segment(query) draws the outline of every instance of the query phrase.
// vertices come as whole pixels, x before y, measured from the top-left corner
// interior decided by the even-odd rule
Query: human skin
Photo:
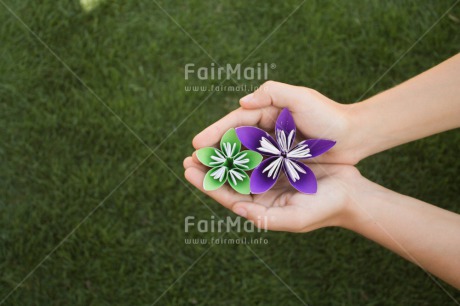
[[[194,156],[184,159],[185,175],[186,179],[197,188],[224,206],[237,214],[254,222],[256,226],[278,231],[307,232],[324,227],[337,226],[351,230],[368,238],[418,265],[422,268],[460,289],[460,215],[384,188],[362,177],[356,168],[348,165],[316,164],[309,165],[316,174],[318,181],[318,192],[313,196],[300,193],[293,189],[285,177],[281,178],[274,187],[264,194],[254,195],[240,195],[225,185],[216,191],[204,191],[201,185],[207,170]]]
[[[314,159],[319,163],[337,163],[354,165],[364,158],[395,146],[444,131],[460,127],[460,53],[437,66],[397,86],[361,102],[352,104],[340,104],[326,97],[313,89],[271,81],[265,83],[255,92],[239,100],[241,107],[227,115],[198,134],[193,140],[193,145],[196,149],[217,144],[221,137],[229,128],[246,125],[255,126],[268,130],[272,129],[280,110],[285,107],[289,108],[295,120],[298,132],[305,138],[328,138],[338,141],[334,149]]]
[[[318,177],[318,192],[313,196],[300,193],[294,190],[285,179],[280,180],[270,191],[260,195],[240,195],[227,186],[215,191],[207,192],[202,189],[202,182],[207,169],[193,155],[184,160],[185,176],[188,181],[223,205],[237,214],[255,222],[265,217],[267,229],[297,232],[307,232],[321,227],[338,226],[354,231],[376,242],[418,265],[424,269],[460,289],[460,215],[394,192],[369,181],[361,175],[354,165],[364,158],[398,145],[460,126],[460,56],[456,55],[443,63],[395,87],[359,103],[348,105],[338,103],[311,89],[271,81],[267,82],[258,90],[240,100],[241,107],[207,128],[193,139],[195,149],[216,145],[225,131],[233,127],[249,125],[268,130],[273,129],[276,118],[282,108],[289,107],[302,138],[329,138],[337,141],[337,145],[328,152],[312,160],[310,166]]]

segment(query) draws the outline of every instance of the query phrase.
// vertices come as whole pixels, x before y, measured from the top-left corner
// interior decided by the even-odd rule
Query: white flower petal
[[[218,167],[217,170],[212,173],[211,172],[211,177],[212,177],[220,182],[222,182],[223,179],[225,174],[226,168],[227,167]]]
[[[235,159],[234,160],[234,161],[238,161],[245,157],[247,154],[248,153],[244,153],[242,154]]]
[[[301,178],[300,177],[295,168],[293,165],[293,162],[288,159],[285,159],[285,168],[288,175],[293,182],[297,182],[296,181]]]
[[[235,176],[233,172],[234,171],[229,171],[229,175],[232,181],[235,186],[237,185],[237,180],[236,182]]]
[[[295,130],[291,130],[291,131],[288,137],[287,144],[287,149],[286,151],[290,150],[291,144],[293,143],[293,139],[295,132]]]
[[[261,148],[260,146],[258,149],[258,150],[264,152],[276,155],[280,155],[281,153],[278,148],[271,143],[267,138],[263,137],[262,138],[260,141]]]
[[[211,156],[211,160],[212,159],[215,161],[222,162],[226,160],[225,158],[215,157],[217,156]]]
[[[310,150],[307,144],[302,144],[300,143],[290,151],[287,153],[287,157],[290,158],[307,158],[313,156],[310,154]]]
[[[279,172],[281,168],[282,162],[284,158],[283,157],[279,157],[273,161],[264,169],[263,169],[262,173],[264,173],[268,171],[268,175],[267,173],[268,178],[272,177],[274,179],[277,177]]]
[[[216,148],[215,151],[216,155],[220,158],[225,159],[224,155],[218,150]]]
[[[286,136],[283,130],[276,130],[276,136],[278,144],[280,147],[282,151],[286,152]]]

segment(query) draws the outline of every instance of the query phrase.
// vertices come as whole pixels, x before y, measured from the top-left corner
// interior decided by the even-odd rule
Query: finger
[[[217,190],[211,191],[207,191],[203,189],[203,182],[206,172],[200,169],[194,167],[190,167],[185,170],[185,178],[193,185],[201,191],[215,200],[221,204],[226,208],[231,209],[234,204],[240,201],[251,201],[252,199],[250,195],[244,195],[240,194],[233,190],[230,186],[226,185],[223,186]]]
[[[326,164],[319,162],[315,159],[313,162],[305,163],[313,172],[318,180],[329,177],[333,177],[335,180],[339,180],[338,176],[337,178],[337,173],[341,173],[345,168],[351,170],[349,171],[357,170],[352,166],[348,165]]]
[[[289,231],[296,232],[302,230],[302,213],[299,207],[295,206],[268,207],[250,202],[238,202],[233,206],[232,211],[237,214],[253,222],[257,227],[270,230],[279,231]]]
[[[305,87],[296,86],[273,81],[267,81],[253,93],[241,98],[240,103],[241,106],[246,109],[257,109],[270,106],[274,106],[278,108],[288,108],[292,112],[300,112],[302,109],[302,105],[309,96],[308,93],[309,89]]]
[[[199,160],[197,156],[196,152],[197,151],[193,152],[192,157],[193,167],[200,169],[204,172],[207,172],[210,168],[202,164]]]
[[[194,159],[193,155],[191,158],[190,156],[185,159],[184,160],[183,165],[185,169],[191,168],[192,167],[197,168],[203,171],[206,171],[207,167],[200,163],[196,157]]]
[[[204,130],[194,137],[193,142],[192,142],[195,149],[210,146],[214,146],[219,143],[220,139],[228,129],[240,126],[258,126],[264,129],[269,129],[274,127],[279,110],[270,106],[269,108],[250,110],[240,108],[233,111]]]
[[[310,162],[304,162],[314,173],[316,177],[318,180],[327,177],[334,177],[337,171],[340,167],[338,169],[337,165],[333,164],[329,164],[319,163],[315,157],[315,161],[310,160],[306,160]]]
[[[200,162],[197,156],[196,152],[195,150],[192,154],[192,158],[195,163],[200,163]]]
[[[190,156],[189,156],[185,158],[183,162],[183,167],[186,169],[192,167],[193,163],[194,165],[193,158]]]

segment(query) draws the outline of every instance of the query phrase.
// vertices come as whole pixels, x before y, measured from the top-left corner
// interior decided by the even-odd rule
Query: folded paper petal
[[[232,157],[238,153],[240,151],[241,147],[241,143],[236,134],[235,129],[231,128],[225,133],[221,139],[220,144],[221,150],[226,156],[227,157]]]
[[[209,167],[217,167],[222,165],[225,163],[226,159],[222,152],[219,150],[215,148],[210,147],[206,147],[198,150],[196,153],[198,160],[203,164]]]
[[[237,135],[239,139],[244,146],[249,149],[257,152],[263,155],[272,156],[276,156],[280,154],[280,149],[278,145],[274,139],[266,132],[256,127],[248,126],[243,126],[235,129]]]
[[[297,176],[294,182],[294,179],[288,170],[288,167],[283,167],[285,173],[289,181],[294,188],[303,193],[312,194],[316,193],[317,189],[317,181],[313,171],[304,164],[293,160],[290,161],[286,159],[285,162],[290,163],[288,162],[295,163],[293,166],[295,168],[299,167],[304,171],[296,170]]]
[[[286,152],[290,149],[294,141],[296,134],[296,126],[293,118],[290,112],[287,108],[284,108],[279,115],[276,122],[275,129],[275,133],[279,147]]]
[[[335,141],[324,139],[310,139],[299,142],[291,151],[293,151],[297,148],[303,145],[307,145],[309,149],[309,155],[312,155],[305,158],[292,158],[295,159],[300,160],[308,158],[312,158],[320,155],[326,152],[333,147],[336,143]]]
[[[209,191],[215,190],[219,188],[227,181],[228,173],[228,168],[224,166],[223,167],[213,168],[209,170],[205,176],[203,183],[203,186],[204,190]],[[220,171],[224,173],[220,173],[217,171]]]
[[[282,161],[277,169],[271,173],[269,178],[269,170],[265,170],[274,162],[281,157],[270,157],[260,163],[260,164],[252,173],[250,181],[250,189],[251,193],[256,194],[264,193],[274,186],[281,172],[282,165]]]
[[[249,177],[244,171],[237,169],[233,169],[228,171],[228,181],[231,187],[236,191],[241,194],[250,194],[250,181]]]
[[[253,169],[259,165],[263,158],[262,155],[254,151],[246,150],[244,150],[236,155],[233,160],[233,164],[235,167],[244,171],[248,171]]]

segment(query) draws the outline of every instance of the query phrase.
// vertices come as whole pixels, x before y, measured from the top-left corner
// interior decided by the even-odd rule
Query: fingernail
[[[241,101],[246,102],[251,102],[254,98],[254,93],[250,93],[252,94],[249,94],[245,96],[242,99],[241,97]]]
[[[238,207],[236,208],[232,211],[236,214],[245,218],[247,217],[247,212],[244,208]]]

